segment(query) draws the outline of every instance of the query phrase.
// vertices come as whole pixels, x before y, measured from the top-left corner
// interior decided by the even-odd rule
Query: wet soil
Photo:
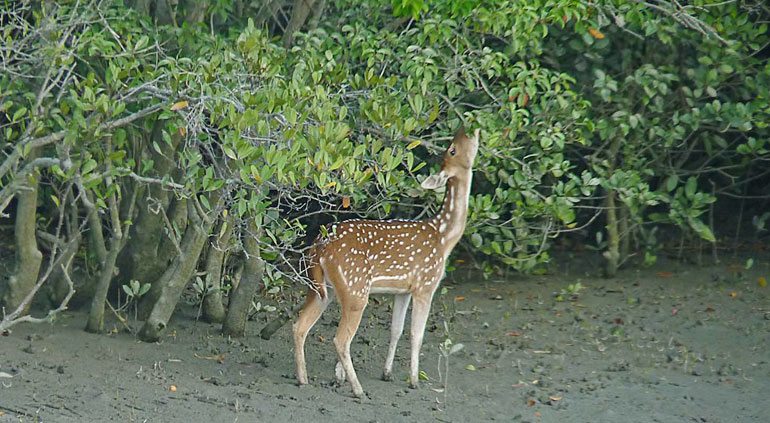
[[[348,385],[334,382],[335,353],[332,342],[339,310],[332,304],[311,333],[306,346],[311,385],[300,388],[296,384],[289,324],[267,341],[256,336],[271,315],[267,311],[258,313],[243,339],[222,338],[216,325],[195,321],[196,306],[180,305],[163,341],[153,344],[141,343],[114,318],[108,325],[116,331],[100,336],[83,332],[87,316],[78,310],[64,313],[52,324],[15,326],[9,336],[0,337],[0,422],[74,422],[97,421],[155,422],[190,421],[323,421],[388,422],[410,421],[609,422],[768,422],[767,396],[770,391],[770,288],[760,284],[770,273],[768,258],[754,256],[754,266],[745,270],[746,257],[723,259],[721,265],[699,266],[663,261],[653,267],[624,270],[613,280],[602,279],[598,260],[580,256],[562,257],[563,269],[541,276],[506,275],[484,279],[481,274],[464,269],[451,273],[434,300],[420,362],[425,378],[417,391],[407,387],[409,336],[405,334],[399,345],[392,383],[380,379],[388,343],[391,297],[377,295],[370,303],[352,347],[353,361],[369,399],[354,399]],[[447,339],[464,347],[450,355]]]

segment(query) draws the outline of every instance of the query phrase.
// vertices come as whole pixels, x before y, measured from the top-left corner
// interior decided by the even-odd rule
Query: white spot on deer
[[[440,223],[439,232],[443,233],[446,229],[446,225],[447,226],[445,222]]]

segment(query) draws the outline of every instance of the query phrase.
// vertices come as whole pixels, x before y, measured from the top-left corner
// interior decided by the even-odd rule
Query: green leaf
[[[84,176],[94,170],[97,166],[97,162],[93,159],[89,159],[83,166],[81,171]]]
[[[696,218],[689,217],[688,222],[690,226],[701,238],[710,242],[715,242],[715,238],[711,229],[700,220]]]
[[[688,179],[685,186],[685,193],[688,198],[691,198],[695,193],[697,189],[697,179],[693,176],[692,176],[688,178]]]
[[[674,174],[670,176],[669,177],[666,182],[666,188],[668,192],[672,192],[675,189],[679,182],[679,178],[678,175]]]
[[[483,243],[483,239],[479,233],[475,233],[471,235],[471,242],[474,247],[479,248],[480,248]]]
[[[22,118],[27,112],[27,108],[25,107],[21,107],[15,112],[14,113],[12,118],[12,122],[15,122]]]

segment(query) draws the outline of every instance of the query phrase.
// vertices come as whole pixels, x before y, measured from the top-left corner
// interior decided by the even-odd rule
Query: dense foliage
[[[509,266],[522,271],[543,271],[553,240],[567,233],[588,234],[607,259],[607,274],[638,252],[649,262],[661,247],[660,228],[678,227],[681,240],[716,241],[714,224],[703,215],[717,202],[738,198],[766,199],[769,152],[765,145],[770,121],[767,8],[760,3],[699,1],[683,7],[668,2],[573,1],[394,1],[387,8],[377,1],[296,2],[219,0],[215,2],[179,2],[176,10],[163,9],[160,2],[19,2],[3,5],[0,88],[0,216],[14,223],[15,267],[7,282],[0,280],[8,323],[24,314],[26,295],[45,284],[55,307],[69,298],[74,283],[92,306],[88,330],[101,331],[110,286],[121,286],[147,322],[140,335],[155,340],[166,324],[183,289],[191,280],[209,320],[225,320],[222,294],[241,280],[239,261],[244,261],[247,275],[269,290],[303,278],[300,255],[324,219],[424,217],[438,198],[419,189],[418,178],[458,125],[481,128],[483,141],[477,162],[465,246],[478,265],[488,271]],[[87,272],[71,281],[71,262],[82,261]]]

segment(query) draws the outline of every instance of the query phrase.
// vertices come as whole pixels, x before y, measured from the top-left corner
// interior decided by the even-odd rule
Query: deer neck
[[[466,224],[468,206],[472,175],[470,169],[467,174],[463,174],[452,177],[447,182],[445,195],[442,207],[439,213],[432,219],[439,232],[443,249],[443,256],[446,258],[463,235]]]

